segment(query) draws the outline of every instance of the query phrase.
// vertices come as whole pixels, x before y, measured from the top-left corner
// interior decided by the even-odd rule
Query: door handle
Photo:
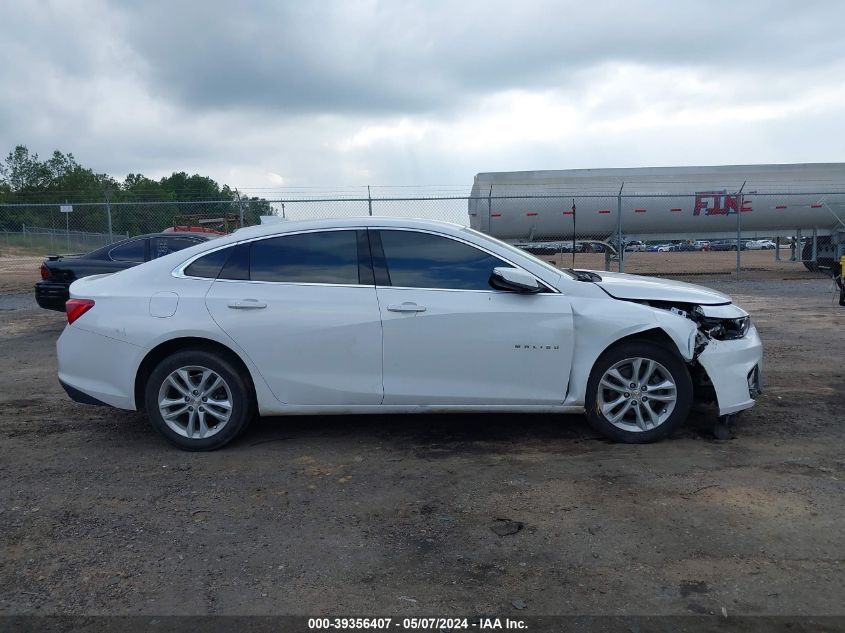
[[[401,304],[396,304],[388,305],[387,308],[388,311],[397,312],[424,312],[427,308],[412,302],[405,302]]]
[[[233,301],[228,304],[228,307],[232,309],[263,309],[267,307],[266,303],[259,301],[255,299],[245,299]]]

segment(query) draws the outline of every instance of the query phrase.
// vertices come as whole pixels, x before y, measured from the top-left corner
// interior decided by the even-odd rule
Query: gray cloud
[[[79,0],[75,2],[3,3],[0,13],[0,150],[21,142],[44,154],[55,148],[74,152],[83,163],[121,177],[131,170],[159,176],[175,169],[201,171],[236,186],[268,186],[281,176],[286,184],[468,183],[475,171],[650,164],[763,162],[842,159],[833,139],[843,128],[841,25],[845,19],[845,4],[786,0],[626,2],[368,0],[306,2],[254,1],[245,3]],[[522,91],[526,98],[508,98],[508,91]]]
[[[609,61],[673,66],[689,65],[710,68],[714,73],[751,69],[784,72],[839,59],[840,24],[845,20],[845,6],[838,3],[752,2],[637,2],[597,3],[547,1],[528,3],[478,1],[346,2],[248,2],[239,4],[207,2],[195,6],[159,0],[134,4],[127,16],[125,37],[135,52],[148,64],[147,83],[159,94],[198,108],[256,107],[281,112],[315,111],[364,113],[415,112],[460,106],[468,99],[503,89],[548,87],[567,88],[575,74]]]

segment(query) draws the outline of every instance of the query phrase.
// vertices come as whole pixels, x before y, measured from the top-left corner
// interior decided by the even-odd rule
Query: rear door
[[[488,281],[494,267],[514,265],[465,242],[431,232],[394,229],[370,230],[377,289],[383,327],[385,404],[450,405],[472,405],[555,404],[563,402],[567,388],[573,348],[572,313],[568,297],[556,292],[529,295],[492,289]]]
[[[378,405],[382,399],[381,323],[369,256],[366,230],[344,230],[302,232],[255,240],[237,247],[207,294],[206,302],[213,319],[251,357],[279,401],[294,405]]]

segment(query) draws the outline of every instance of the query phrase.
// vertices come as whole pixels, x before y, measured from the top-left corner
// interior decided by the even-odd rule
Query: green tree
[[[43,189],[49,182],[47,167],[39,161],[38,154],[30,154],[27,146],[19,145],[9,153],[0,169],[4,182],[15,192],[22,192]]]
[[[179,171],[155,181],[139,173],[129,173],[121,183],[107,174],[99,174],[80,165],[72,154],[56,151],[46,160],[41,160],[37,153],[31,153],[25,145],[17,145],[0,164],[0,203],[13,203],[0,210],[0,229],[19,230],[21,224],[55,225],[57,209],[38,205],[56,205],[67,202],[74,204],[73,228],[102,232],[107,224],[106,200],[111,204],[113,232],[133,234],[158,231],[173,225],[178,218],[185,216],[219,216],[229,214],[238,215],[243,207],[245,224],[259,223],[259,216],[273,213],[270,203],[258,198],[244,198],[239,202],[239,193],[226,185],[221,186],[210,177]]]

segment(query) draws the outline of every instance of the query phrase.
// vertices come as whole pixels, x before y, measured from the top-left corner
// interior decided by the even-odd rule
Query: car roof
[[[442,221],[417,218],[386,217],[372,216],[361,216],[359,217],[327,218],[308,220],[284,221],[241,228],[230,234],[219,238],[219,244],[232,243],[248,239],[309,230],[368,227],[401,228],[439,230],[450,233],[467,229],[466,225]]]
[[[174,237],[186,236],[199,237],[203,239],[208,239],[221,236],[218,234],[214,234],[202,232],[180,231],[172,231],[170,232],[164,232],[144,234],[129,237],[120,241],[125,241],[128,239],[132,239],[156,237]]]
[[[469,227],[460,224],[434,220],[414,218],[363,216],[361,217],[326,218],[319,219],[275,222],[242,228],[214,240],[213,245],[199,244],[178,251],[182,256],[187,258],[203,252],[207,249],[215,250],[244,241],[313,230],[353,228],[397,228],[431,230],[454,236],[470,231]],[[156,261],[166,260],[170,255],[156,259]],[[181,233],[169,233],[164,235],[177,235]],[[485,234],[480,236],[490,239]],[[88,254],[96,253],[103,249]]]
[[[508,261],[514,261],[549,284],[554,285],[563,273],[548,264],[488,235],[474,230],[463,224],[428,219],[395,217],[364,216],[360,217],[330,218],[294,221],[284,221],[242,228],[211,243],[197,244],[163,256],[137,267],[129,268],[119,273],[127,281],[141,275],[164,273],[171,275],[192,260],[205,254],[243,242],[307,231],[371,228],[390,228],[428,231],[462,239],[487,249]]]

